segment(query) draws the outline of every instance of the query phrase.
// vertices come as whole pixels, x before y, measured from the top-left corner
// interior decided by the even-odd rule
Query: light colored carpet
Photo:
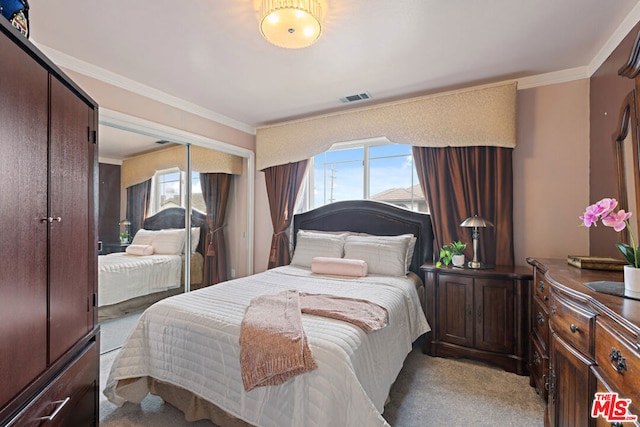
[[[520,376],[475,361],[429,357],[421,352],[421,344],[418,340],[406,360],[404,366],[390,393],[391,402],[386,407],[383,416],[393,427],[468,426],[495,426],[542,427],[543,423],[544,406],[542,401],[530,386],[528,377]],[[150,395],[139,405],[128,403],[119,408],[112,404],[101,394],[100,403],[100,426],[105,427],[150,426],[157,427],[173,427],[177,426],[206,427],[215,426],[211,422],[203,420],[191,423],[185,421],[180,411],[162,401],[159,397]],[[105,385],[109,370],[118,350],[101,355],[101,387]]]
[[[130,313],[116,319],[107,320],[100,322],[100,355],[114,350],[120,348],[134,327],[142,312],[143,311]]]

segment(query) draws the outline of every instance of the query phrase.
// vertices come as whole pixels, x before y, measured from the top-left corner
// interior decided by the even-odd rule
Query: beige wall
[[[589,78],[576,81],[518,91],[518,144],[514,152],[513,162],[514,172],[514,239],[516,264],[524,265],[526,257],[547,257],[564,258],[568,255],[589,255],[589,231],[580,225],[579,217],[589,203]]]
[[[90,96],[97,101],[100,107],[123,113],[174,128],[247,149],[255,152],[255,135],[250,134],[181,110],[136,94],[81,74],[68,70],[64,71]],[[232,181],[231,188],[232,196],[229,203],[226,217],[228,226],[225,233],[229,247],[229,268],[235,270],[236,276],[240,277],[248,274],[246,263],[247,255],[246,251],[247,221],[247,181],[249,172],[245,159],[242,169],[242,175],[236,175]]]

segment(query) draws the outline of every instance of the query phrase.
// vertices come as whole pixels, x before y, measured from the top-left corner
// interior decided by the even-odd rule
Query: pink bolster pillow
[[[129,255],[143,256],[144,255],[151,255],[154,253],[153,246],[149,245],[142,245],[130,244],[126,249],[126,253]]]
[[[357,277],[363,277],[367,275],[367,265],[365,261],[356,259],[337,258],[329,257],[315,257],[312,259],[311,270],[313,273],[320,274],[344,276]]]

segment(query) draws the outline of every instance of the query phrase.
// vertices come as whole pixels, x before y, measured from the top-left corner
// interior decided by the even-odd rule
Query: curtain
[[[151,179],[150,179],[141,183],[127,187],[126,192],[127,201],[126,208],[126,217],[130,222],[130,232],[133,237],[139,229],[143,227],[143,224],[148,212],[150,200],[151,188]]]
[[[289,240],[287,231],[292,221],[296,201],[305,176],[309,160],[275,166],[264,169],[268,199],[270,207],[270,211],[274,233],[272,239],[268,267],[269,269],[289,264],[291,260],[289,249]]]
[[[468,243],[465,254],[469,260],[473,256],[471,229],[458,226],[467,218],[476,214],[492,222],[495,226],[480,229],[478,257],[482,263],[501,265],[514,265],[513,230],[513,194],[512,149],[500,147],[446,147],[442,148],[413,146],[413,153],[419,181],[430,208],[436,247],[458,240]]]
[[[228,280],[228,271],[226,248],[226,244],[223,231],[226,210],[229,194],[231,179],[232,175],[224,173],[200,173],[200,180],[203,196],[206,207],[206,221],[207,225],[205,246],[206,248],[206,254],[204,262],[204,285],[207,286],[216,284]]]

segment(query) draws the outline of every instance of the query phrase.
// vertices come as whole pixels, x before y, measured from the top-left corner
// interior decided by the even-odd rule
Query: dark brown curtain
[[[268,199],[270,207],[270,211],[274,232],[271,245],[268,267],[269,269],[290,264],[289,240],[287,230],[292,222],[295,204],[307,170],[308,160],[298,162],[275,166],[264,169]]]
[[[437,250],[444,244],[459,240],[468,244],[465,254],[469,260],[473,256],[471,229],[458,226],[463,220],[476,214],[494,223],[495,227],[480,228],[479,255],[480,262],[499,265],[514,265],[513,232],[513,194],[512,149],[499,147],[413,147],[413,154],[420,184],[429,204]]]
[[[126,188],[127,205],[126,203],[126,217],[130,222],[130,232],[133,237],[139,229],[143,227],[144,220],[147,216],[149,207],[151,190],[151,179]]]
[[[228,280],[228,271],[226,248],[226,244],[223,231],[226,210],[229,194],[231,179],[231,175],[224,173],[200,173],[200,181],[207,212],[206,217],[207,226],[205,243],[206,251],[204,263],[204,285],[207,286],[216,284]]]

